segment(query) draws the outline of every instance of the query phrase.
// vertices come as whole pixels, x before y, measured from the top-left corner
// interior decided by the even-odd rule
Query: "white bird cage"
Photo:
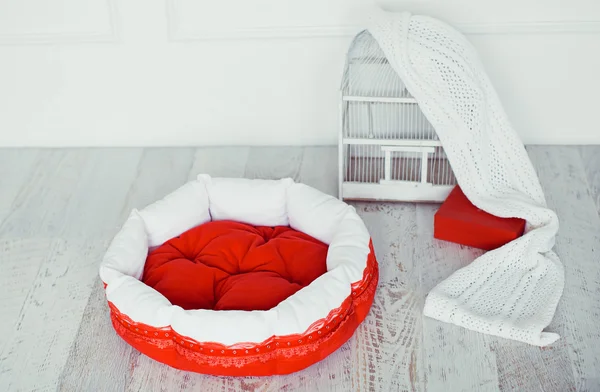
[[[441,202],[446,198],[457,182],[434,129],[421,111],[416,100],[412,97],[397,74],[389,64],[377,42],[366,29],[355,37],[348,51],[341,89],[341,121],[339,143],[339,198],[346,199]]]

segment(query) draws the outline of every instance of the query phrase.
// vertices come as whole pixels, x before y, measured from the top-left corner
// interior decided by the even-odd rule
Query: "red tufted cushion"
[[[151,252],[146,261],[142,281],[162,294],[174,305],[178,305],[185,309],[243,310],[269,310],[326,272],[327,245],[303,233],[287,227],[257,227],[233,221],[214,221],[195,227],[168,241]]]

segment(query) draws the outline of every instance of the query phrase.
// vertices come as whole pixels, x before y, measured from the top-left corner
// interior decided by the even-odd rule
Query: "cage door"
[[[417,146],[381,146],[381,149],[384,154],[384,178],[380,180],[380,184],[388,184],[390,185],[402,183],[406,184],[408,183],[421,186],[432,186],[432,183],[428,182],[428,169],[429,155],[435,152],[435,147]]]

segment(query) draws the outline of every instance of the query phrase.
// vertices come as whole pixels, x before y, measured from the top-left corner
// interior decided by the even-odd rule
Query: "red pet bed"
[[[330,196],[288,179],[276,181],[232,179],[215,179],[202,175],[172,194],[140,211],[134,210],[111,244],[100,268],[115,330],[129,344],[150,357],[176,368],[208,374],[239,376],[285,374],[300,370],[323,359],[349,339],[369,311],[377,284],[377,264],[366,228],[352,207]]]

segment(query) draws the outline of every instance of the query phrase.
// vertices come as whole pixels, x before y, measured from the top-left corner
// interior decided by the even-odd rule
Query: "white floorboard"
[[[16,199],[24,184],[29,178],[37,158],[38,151],[34,149],[28,149],[26,150],[3,150],[0,156],[0,227],[7,216],[15,211],[15,207],[13,207],[13,201]]]
[[[580,152],[584,169],[586,173],[590,192],[593,199],[595,201],[598,213],[600,214],[600,148],[597,146],[580,146]]]
[[[292,375],[262,378],[214,377],[175,370],[151,360],[127,345],[115,334],[109,321],[104,293],[97,275],[98,264],[109,242],[132,208],[141,208],[162,197],[199,173],[228,177],[273,178],[289,177],[336,196],[337,192],[337,150],[331,147],[253,148],[248,147],[125,149],[0,150],[0,290],[0,391],[281,391],[599,391],[600,387],[600,214],[600,146],[578,147],[527,147],[550,206],[559,214],[561,226],[555,247],[565,266],[566,282],[565,291],[550,329],[563,337],[549,348],[539,348],[472,332],[421,316],[427,291],[454,271],[472,261],[481,251],[433,239],[432,227],[436,204],[352,202],[369,228],[380,265],[380,283],[371,313],[346,345],[318,364]]]
[[[600,390],[600,328],[598,322],[600,311],[600,218],[597,213],[597,206],[591,196],[585,170],[578,151],[572,147],[536,147],[528,149],[541,183],[546,192],[546,198],[549,206],[555,210],[559,218],[560,226],[555,248],[565,268],[565,288],[555,317],[551,325],[563,338],[553,346],[566,345],[570,356],[576,391]]]

